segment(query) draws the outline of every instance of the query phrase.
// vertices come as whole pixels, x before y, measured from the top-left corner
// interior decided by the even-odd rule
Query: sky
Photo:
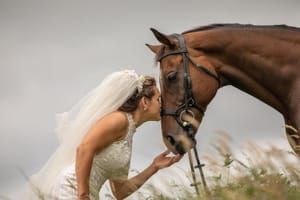
[[[193,0],[154,0],[150,1],[136,0],[117,1],[113,0],[26,0],[0,0],[0,122],[0,194],[10,196],[25,182],[19,168],[29,175],[40,169],[54,151],[58,144],[55,132],[55,114],[67,111],[88,92],[99,84],[105,76],[115,71],[123,69],[134,69],[141,74],[147,74],[158,77],[158,68],[154,62],[154,56],[144,43],[159,44],[149,29],[152,27],[166,34],[179,33],[196,27],[213,23],[239,23],[265,25],[282,24],[300,27],[300,2],[296,0],[274,1],[254,0],[250,1],[238,0],[217,1]],[[201,155],[208,151],[218,131],[228,132],[238,146],[243,145],[247,141],[275,143],[289,149],[284,133],[282,116],[273,109],[254,98],[232,87],[228,86],[220,90],[209,106],[197,135],[198,149]],[[132,169],[140,170],[152,162],[153,157],[165,149],[161,139],[160,126],[159,122],[151,122],[139,128],[134,140],[132,163]],[[188,160],[184,159],[177,165],[184,169],[189,170]],[[159,175],[153,180],[159,183]]]

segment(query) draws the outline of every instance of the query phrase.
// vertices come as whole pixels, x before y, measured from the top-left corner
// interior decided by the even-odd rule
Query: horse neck
[[[285,32],[284,34],[278,30],[239,30],[215,30],[198,32],[194,38],[190,40],[194,44],[191,44],[192,48],[199,50],[211,63],[215,68],[222,80],[227,80],[223,83],[234,86],[266,103],[285,115],[288,109],[284,106],[289,104],[287,96],[294,84],[300,76],[300,66],[299,62],[300,48],[300,32]]]

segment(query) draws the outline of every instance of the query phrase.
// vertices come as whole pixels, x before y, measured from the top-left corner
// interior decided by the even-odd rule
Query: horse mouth
[[[172,151],[174,154],[178,154],[178,153],[182,155],[189,151],[191,149],[195,147],[196,143],[196,141],[192,138],[190,138],[184,135],[180,135],[176,136],[176,138],[172,136],[169,134],[168,133],[166,137],[165,135],[164,141],[168,149]]]

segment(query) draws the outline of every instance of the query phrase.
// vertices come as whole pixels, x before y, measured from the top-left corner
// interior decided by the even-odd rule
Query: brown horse
[[[283,115],[285,121],[288,141],[296,153],[300,156],[300,139],[299,135],[300,125],[300,28],[283,25],[263,26],[232,24],[215,24],[190,30],[179,34],[166,35],[155,30],[151,29],[157,39],[162,45],[147,45],[156,55],[156,59],[160,64],[160,84],[162,96],[162,130],[164,142],[169,149],[174,152],[184,153],[195,146],[194,136],[198,129],[207,106],[214,97],[218,89],[227,85],[231,85],[259,99],[275,109]]]

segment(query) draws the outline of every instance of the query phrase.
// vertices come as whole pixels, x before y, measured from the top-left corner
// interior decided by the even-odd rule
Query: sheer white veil
[[[75,157],[77,145],[78,145],[83,137],[93,124],[105,115],[118,109],[137,89],[141,91],[143,83],[143,76],[139,77],[133,70],[124,70],[122,71],[115,72],[109,75],[95,88],[74,106],[69,112],[65,112],[57,115],[57,128],[56,130],[60,143],[57,149],[40,171],[36,174],[30,177],[29,181],[31,192],[26,191],[28,199],[37,199],[40,192],[45,195],[50,195],[52,187],[61,171],[75,161]]]

